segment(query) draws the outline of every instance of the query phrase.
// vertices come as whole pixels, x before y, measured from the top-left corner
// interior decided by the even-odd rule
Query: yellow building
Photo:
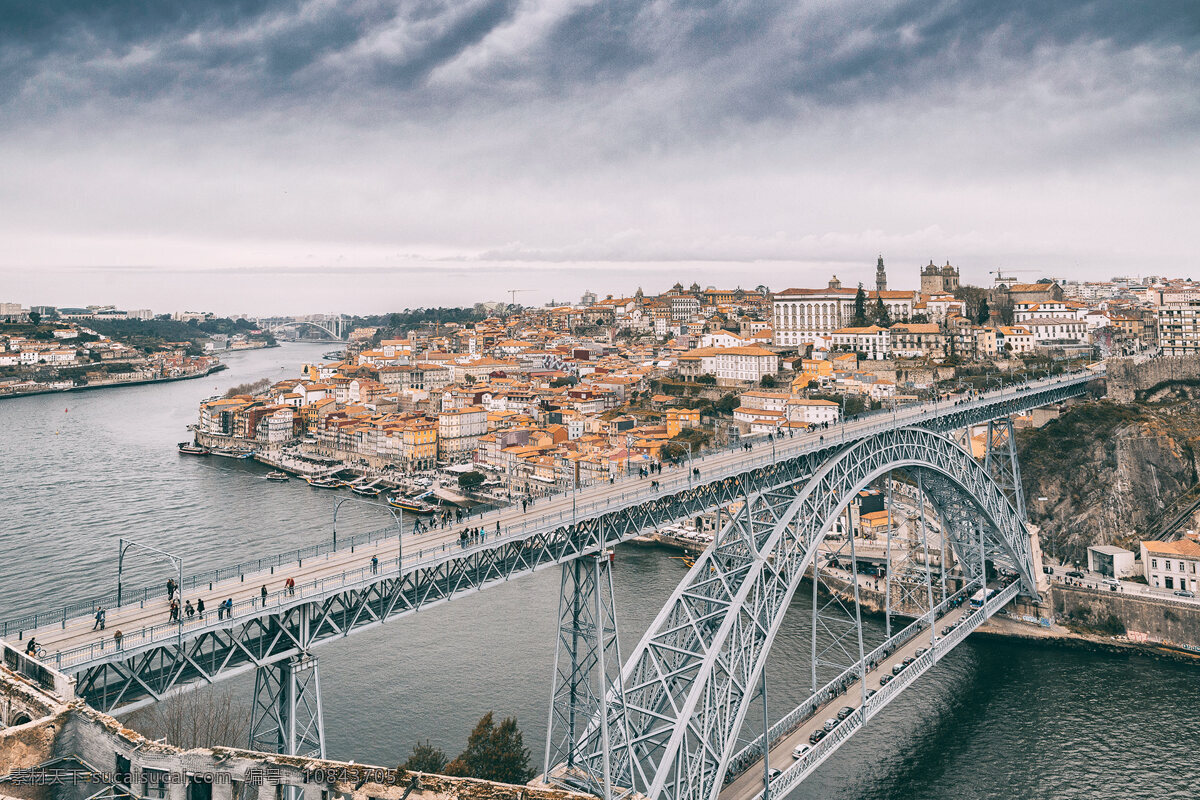
[[[436,463],[438,422],[434,419],[417,418],[407,421],[402,429],[401,458],[406,469],[414,470],[433,469]]]
[[[673,438],[685,429],[700,427],[700,409],[672,408],[666,410],[664,415],[666,426],[667,438]]]

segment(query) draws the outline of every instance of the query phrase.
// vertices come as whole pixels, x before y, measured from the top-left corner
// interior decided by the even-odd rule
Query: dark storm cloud
[[[690,120],[788,118],[798,109],[841,106],[897,96],[916,95],[972,80],[988,81],[1024,69],[1044,50],[1091,44],[1112,51],[1146,48],[1172,51],[1181,70],[1200,48],[1200,4],[1192,0],[1140,3],[1118,0],[1091,3],[1003,2],[851,2],[806,4],[785,0],[553,3],[523,3],[516,0],[418,0],[412,2],[281,0],[36,3],[0,1],[0,99],[9,110],[34,115],[80,103],[104,106],[105,99],[177,102],[207,113],[305,105],[349,107],[368,99],[372,113],[419,114],[435,109],[468,113],[480,103],[497,105],[563,95],[597,83],[634,89],[643,82],[673,79],[682,84],[673,97],[691,105]],[[517,26],[514,47],[471,65],[454,79],[429,86],[436,72],[508,26]],[[523,20],[540,7],[554,12],[550,24],[521,33]]]

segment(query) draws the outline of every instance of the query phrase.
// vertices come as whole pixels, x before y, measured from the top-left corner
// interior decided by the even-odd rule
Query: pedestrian
[[[295,592],[295,583],[294,578],[289,576],[285,583],[289,596],[294,596]]]
[[[379,561],[377,556],[372,556],[370,563],[371,565],[371,570],[372,574],[377,574]]]
[[[192,605],[189,599],[185,604],[184,610],[189,620],[193,618],[195,614],[195,609]]]
[[[114,631],[113,638],[116,649],[121,649],[123,634],[119,629]]]
[[[263,607],[265,608],[268,592],[267,588],[265,584],[261,586],[260,593],[262,601]]]
[[[179,621],[179,603],[175,600],[171,600],[169,607],[169,621]]]
[[[232,615],[233,602],[231,598],[227,598],[224,604],[225,606],[225,614],[227,619],[231,619]]]
[[[205,605],[203,599],[198,599],[196,605],[196,610],[201,620],[203,620],[205,611]]]
[[[30,656],[35,656],[38,646],[34,638],[31,638],[27,644],[25,651],[25,655]]]
[[[99,607],[95,614],[95,622],[92,630],[104,630],[105,626],[105,610],[103,607]]]
[[[166,585],[167,592],[168,596],[168,600],[172,600],[174,593],[177,588],[177,584],[174,580],[169,578]]]

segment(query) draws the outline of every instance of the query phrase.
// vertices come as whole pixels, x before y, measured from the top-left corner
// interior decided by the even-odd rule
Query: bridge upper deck
[[[525,513],[517,505],[498,509],[460,524],[397,537],[380,532],[366,541],[335,549],[318,547],[310,557],[299,553],[294,561],[279,559],[258,560],[258,569],[235,569],[184,580],[183,600],[205,599],[205,615],[169,622],[168,602],[163,589],[126,593],[132,599],[118,606],[107,596],[1,624],[0,636],[9,640],[35,638],[46,663],[65,671],[75,671],[127,657],[132,651],[196,637],[252,617],[276,614],[299,605],[322,601],[341,592],[356,591],[426,568],[435,568],[473,552],[481,553],[515,543],[526,542],[555,529],[604,516],[799,457],[825,451],[889,429],[916,425],[948,431],[1081,394],[1095,374],[1085,371],[964,397],[952,398],[862,416],[848,422],[767,443],[760,441],[751,450],[735,449],[711,453],[654,476],[658,486],[632,475],[539,500]],[[461,548],[458,533],[466,526],[482,528],[483,536]],[[106,630],[93,630],[95,607],[107,607]],[[232,599],[232,610],[218,618],[218,603]],[[119,651],[112,635],[119,629],[124,634]],[[290,591],[284,584],[289,577],[296,583]]]

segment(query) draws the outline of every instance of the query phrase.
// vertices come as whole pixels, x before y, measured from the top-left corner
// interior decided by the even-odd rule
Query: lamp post
[[[337,549],[336,519],[339,508],[344,502],[351,501],[369,505],[373,508],[379,508],[380,504],[355,497],[345,497],[335,500],[333,514],[333,550]],[[390,505],[382,506],[391,513],[397,525],[397,533],[399,545],[398,558],[398,571],[402,561],[403,510],[397,509]]]
[[[179,594],[180,607],[182,607],[183,572],[182,567],[182,558],[155,547],[141,543],[131,539],[119,538],[118,578],[117,595],[117,606],[121,606],[123,582],[123,560],[126,550],[136,547],[164,556],[170,560],[177,568],[178,582],[177,590]],[[182,617],[177,621],[182,622]]]

